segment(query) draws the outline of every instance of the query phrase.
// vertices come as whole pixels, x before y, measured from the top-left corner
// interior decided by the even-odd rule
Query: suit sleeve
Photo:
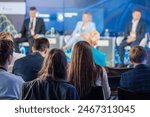
[[[124,76],[126,75],[122,74],[121,76],[120,83],[120,87],[126,89],[127,87],[126,81]]]
[[[43,19],[41,19],[41,34],[45,34],[46,31],[45,26]]]
[[[26,26],[25,26],[26,24],[26,20],[24,20],[20,33],[22,34],[22,37],[25,37],[26,30]]]
[[[125,28],[124,40],[125,39],[126,40],[130,34],[130,25],[132,24],[127,24]]]
[[[137,39],[136,37],[137,41],[141,42],[140,41],[145,37],[146,29],[146,25],[147,24],[143,23],[142,22],[140,30],[137,35]]]

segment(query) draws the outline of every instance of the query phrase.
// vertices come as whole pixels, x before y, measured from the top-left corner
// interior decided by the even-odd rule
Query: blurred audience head
[[[36,16],[36,7],[32,6],[31,8],[30,6],[30,11],[29,12],[30,18],[35,18]]]
[[[49,48],[50,44],[49,46],[49,42],[47,38],[37,38],[39,39],[35,39],[35,40],[32,47],[32,51],[35,52],[40,52],[43,57],[45,57],[47,55]]]
[[[142,16],[141,11],[141,10],[136,8],[136,9],[133,10],[132,15],[134,21],[137,21],[141,19],[141,14]]]
[[[82,20],[84,23],[88,23],[88,22],[92,21],[92,15],[88,12],[84,12],[82,16]]]
[[[66,80],[66,76],[67,62],[65,53],[62,50],[58,49],[52,49],[49,53],[47,57],[46,57],[44,61],[43,66],[39,73],[39,78],[44,79],[48,78],[50,81],[51,79],[55,80],[59,79],[60,80]]]
[[[11,33],[7,32],[0,32],[0,35],[1,39],[6,40],[12,40],[13,42],[13,37]]]
[[[13,38],[11,34],[6,32],[0,32],[0,66],[2,66],[6,68],[9,66],[7,65],[10,65],[13,58],[13,43],[12,38]]]
[[[92,46],[93,46],[97,45],[99,38],[100,40],[100,36],[99,32],[95,31],[97,30],[92,30],[92,31],[85,33],[84,37],[85,41],[86,41]]]
[[[88,92],[92,86],[95,86],[96,78],[95,80],[96,76],[96,68],[93,58],[90,44],[88,42],[84,41],[79,41],[81,42],[77,42],[74,47],[73,50],[70,65],[69,63],[68,75],[69,81],[75,85],[80,95],[80,97],[84,97]]]
[[[142,64],[146,64],[147,58],[148,56],[146,51],[143,47],[139,46],[135,46],[131,48],[129,55],[131,63],[135,65]]]

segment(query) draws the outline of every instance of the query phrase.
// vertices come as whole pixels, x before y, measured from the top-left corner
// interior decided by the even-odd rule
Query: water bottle
[[[21,46],[20,49],[20,53],[24,54],[25,56],[26,52],[25,47],[23,46]]]
[[[106,39],[109,39],[109,29],[105,29],[105,31],[104,35]]]
[[[55,31],[54,27],[51,27],[50,31],[51,37],[54,37],[55,35]]]

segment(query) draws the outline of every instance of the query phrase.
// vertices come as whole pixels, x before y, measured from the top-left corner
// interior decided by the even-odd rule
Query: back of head
[[[99,32],[95,30],[91,30],[91,31],[86,33],[84,36],[85,41],[87,41],[91,46],[95,46],[100,38],[100,36]]]
[[[39,38],[35,40],[33,44],[33,51],[38,51],[42,52],[49,48],[50,44],[49,46],[49,42],[47,38]]]
[[[130,60],[133,64],[140,64],[146,62],[147,58],[147,53],[145,49],[143,47],[139,46],[136,46],[132,47],[129,54]]]
[[[67,62],[65,53],[62,50],[58,49],[52,49],[49,53],[47,57],[46,57],[44,61],[43,66],[39,73],[39,78],[43,79],[47,78],[52,79],[58,79],[65,80],[66,78],[66,74]]]
[[[0,39],[3,40],[9,40],[13,41],[13,37],[11,33],[7,32],[0,32]]]
[[[13,44],[12,37],[10,33],[2,32],[0,34],[0,66],[4,66],[5,65],[7,61],[11,54],[12,57],[13,53]]]
[[[87,91],[86,90],[91,88],[92,85],[95,85],[96,77],[96,69],[93,58],[90,44],[85,41],[81,41],[77,43],[76,43],[73,49],[70,65],[69,63],[69,71],[68,75],[70,82],[72,82],[76,87],[81,97],[85,95],[86,95]]]

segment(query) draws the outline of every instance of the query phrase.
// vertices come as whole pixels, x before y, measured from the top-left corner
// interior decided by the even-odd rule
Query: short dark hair
[[[86,11],[82,14],[86,14],[91,15],[91,13],[87,11]]]
[[[141,63],[145,60],[147,59],[147,53],[145,49],[141,46],[136,46],[132,47],[129,54],[130,60],[132,62],[137,63]]]
[[[136,12],[140,12],[141,14],[141,9],[137,8],[133,9],[132,13],[133,11],[133,13]]]
[[[31,7],[30,8],[31,11],[36,10],[36,7],[33,6]]]
[[[2,66],[6,64],[7,58],[8,60],[9,55],[13,55],[13,49],[14,45],[13,47],[13,41],[9,38],[7,39],[3,37],[7,37],[7,34],[9,33],[0,33],[0,65],[2,65]]]
[[[50,45],[48,39],[46,38],[38,38],[37,40],[36,38],[33,44],[33,48],[36,50],[41,51],[41,52],[47,50],[45,49],[49,48]]]

